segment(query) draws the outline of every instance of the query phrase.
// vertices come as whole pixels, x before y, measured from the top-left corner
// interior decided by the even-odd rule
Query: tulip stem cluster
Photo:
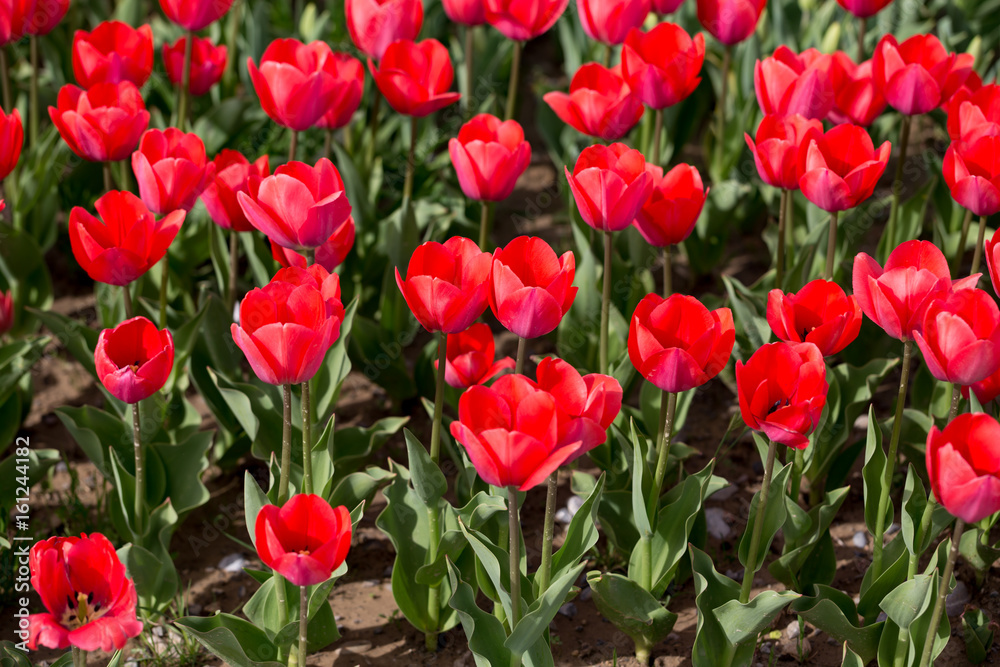
[[[911,116],[903,115],[901,120],[899,140],[898,144],[899,154],[893,183],[892,202],[889,220],[884,234],[887,241],[886,246],[886,254],[896,246],[897,226],[903,186],[902,182],[903,170],[906,159],[911,125]],[[881,258],[884,262],[885,257]]]
[[[966,523],[960,517],[956,521],[953,531],[948,559],[939,586],[938,593],[928,630],[928,635],[924,645],[920,663],[920,667],[929,667],[937,633],[937,629],[949,590],[956,561],[958,556],[961,537]]]
[[[611,274],[613,241],[611,232],[607,230],[605,234],[604,253],[604,268],[601,313],[601,323],[599,345],[599,366],[601,374],[608,374],[608,343],[611,293]]]
[[[291,384],[283,384],[283,418],[282,445],[279,476],[278,497],[278,503],[282,504],[288,499],[289,491],[289,476],[291,464],[291,428],[292,424],[291,409]]]
[[[749,603],[754,577],[761,564],[756,561],[764,524],[775,458],[777,442],[771,438],[769,444],[760,497],[756,512],[748,557],[748,561],[745,565],[739,602],[743,604]]]
[[[554,527],[557,498],[558,472],[556,471],[549,476],[547,483],[546,503],[544,516],[541,561],[538,572],[538,579],[539,597],[549,588],[551,575],[552,545],[554,537]]]
[[[974,252],[971,273],[973,275],[977,273],[980,267],[984,249],[986,224],[987,216],[981,216],[979,221],[978,240]]]
[[[827,254],[826,259],[825,280],[832,281],[835,269],[835,263],[838,223],[839,212],[833,210],[830,215]]]
[[[132,404],[134,454],[135,466],[134,525],[136,536],[142,536],[144,526],[145,473],[140,421],[139,402]]]
[[[513,44],[513,50],[508,92],[505,111],[505,120],[512,120],[515,114],[521,64],[523,45],[521,41],[515,40]]]
[[[307,586],[299,586],[300,599],[299,622],[298,647],[298,663],[299,667],[306,667],[307,663],[308,647],[307,639],[308,617],[308,593]]]
[[[186,35],[184,56],[182,70],[182,79],[178,93],[178,108],[177,127],[183,131],[187,125],[189,100],[190,76],[193,46],[195,37],[193,31],[189,30]]]

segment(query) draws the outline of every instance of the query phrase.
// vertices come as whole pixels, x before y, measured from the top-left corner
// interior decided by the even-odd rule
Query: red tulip
[[[169,20],[188,31],[199,31],[221,18],[230,8],[234,0],[160,0],[160,7]]]
[[[985,248],[985,257],[989,274],[994,288],[995,293],[1000,294],[1000,229],[998,229],[989,240],[986,241]]]
[[[960,290],[975,287],[980,274],[952,282],[947,261],[940,249],[930,242],[913,240],[901,244],[889,255],[884,269],[869,255],[859,252],[853,266],[853,292],[864,314],[893,338],[904,341],[912,339],[914,333],[922,324],[925,312],[930,302],[947,294],[950,289]]]
[[[368,57],[378,61],[382,60],[389,45],[398,40],[415,40],[419,34],[423,23],[423,0],[346,0],[345,9],[347,26],[352,40],[359,50]]]
[[[548,31],[563,13],[568,5],[569,0],[483,0],[486,12],[486,21],[509,39],[522,42],[535,38]]]
[[[486,21],[484,0],[442,0],[442,4],[446,14],[451,21],[468,26],[475,26],[484,24]]]
[[[622,43],[629,31],[643,24],[651,9],[651,0],[576,0],[579,17],[584,31],[590,38],[608,45],[617,45]]]
[[[491,259],[489,253],[482,252],[476,243],[464,237],[452,237],[443,244],[432,242],[422,244],[414,251],[407,268],[407,276],[404,281],[397,267],[396,282],[407,304],[420,324],[430,332],[440,331],[449,334],[465,331],[485,311]]]
[[[37,0],[1,0],[0,5],[0,47],[19,41],[28,31],[33,17],[36,11]]]
[[[832,57],[810,48],[798,55],[782,44],[775,51],[773,55],[755,64],[754,85],[759,106],[764,114],[801,115],[807,118],[824,119],[834,107],[834,91],[831,75]]]
[[[250,192],[250,179],[263,179],[270,174],[268,155],[264,155],[251,164],[241,152],[224,148],[214,159],[215,174],[214,178],[201,193],[200,197],[213,221],[222,228],[243,232],[255,229],[244,213],[238,199],[238,194]]]
[[[552,248],[541,238],[520,236],[494,252],[488,292],[489,303],[494,314],[504,327],[521,338],[530,339],[548,334],[556,328],[574,301],[578,289],[573,284],[575,273],[575,258],[571,251],[558,258]]]
[[[78,29],[74,35],[72,49],[72,63],[74,75],[79,85],[88,89],[99,83],[110,83],[115,84],[127,80],[141,87],[148,79],[153,68],[153,37],[151,27],[147,24],[136,29],[120,21],[107,21],[99,24],[91,33]]]
[[[834,355],[841,351],[858,337],[862,321],[862,312],[855,297],[846,295],[843,289],[835,282],[818,279],[807,284],[797,293],[786,293],[774,288],[769,294],[766,314],[769,325],[778,339],[790,343],[814,343],[824,356]]]
[[[644,113],[644,107],[638,98],[634,96],[621,75],[621,67],[607,68],[597,63],[587,63],[578,69],[571,82],[568,94],[560,91],[548,92],[543,98],[561,120],[583,134],[608,141],[612,141],[622,138],[635,126]]]
[[[4,292],[0,292],[0,336],[8,332],[14,326],[14,304],[12,290],[8,290]]]
[[[274,174],[262,179],[251,177],[249,181],[249,192],[237,192],[237,198],[246,217],[253,226],[281,246],[292,249],[316,248],[324,244],[350,217],[351,209],[340,174],[327,158],[321,158],[314,166],[294,161],[286,163],[275,170]]]
[[[856,65],[851,57],[842,51],[833,53],[833,63],[831,68],[834,96],[834,104],[829,116],[830,120],[837,124],[851,123],[866,127],[871,125],[885,110],[888,104],[880,88],[875,85],[872,59]]]
[[[932,301],[926,310],[920,330],[914,332],[914,338],[923,355],[929,371],[937,379],[958,385],[967,386],[985,379],[1000,369],[1000,310],[992,298],[985,291],[977,289],[963,289]]]
[[[606,441],[606,432],[621,410],[623,391],[618,381],[607,375],[594,373],[583,376],[568,362],[554,357],[546,357],[538,365],[536,373],[538,387],[551,395],[559,408],[570,417],[570,425],[562,427],[561,433],[574,431],[581,442],[579,456]]]
[[[189,81],[189,92],[195,96],[204,95],[222,79],[227,62],[227,47],[223,45],[215,46],[211,39],[195,37],[192,46]],[[162,57],[168,78],[173,85],[178,86],[183,83],[183,64],[187,41],[187,37],[181,37],[172,45],[164,44],[162,48]]]
[[[664,176],[662,168],[652,165],[647,165],[647,170],[652,176],[653,186],[650,196],[637,214],[634,224],[646,241],[657,247],[664,247],[681,243],[689,237],[699,218],[709,191],[704,186],[699,172],[695,167],[685,164],[678,164]]]
[[[112,329],[106,329],[101,332],[95,350],[95,366],[98,377],[108,392],[125,403],[134,404],[158,392],[164,385],[173,368],[174,356],[174,344],[170,331],[166,329],[160,331],[150,320],[140,316],[127,320]]]
[[[968,401],[970,396],[970,390],[975,393],[977,399],[982,406],[986,406],[992,401],[1000,397],[1000,369],[986,378],[969,386],[961,387],[962,396]]]
[[[586,148],[579,157],[572,173],[566,167],[565,172],[581,216],[588,225],[605,232],[621,231],[631,225],[642,205],[650,198],[654,178],[646,171],[645,157],[640,152],[622,143],[616,143],[609,146],[599,144]]]
[[[394,110],[401,114],[418,117],[426,116],[459,100],[461,94],[448,92],[453,82],[454,72],[447,48],[435,39],[428,39],[421,42],[403,41],[393,42],[386,50],[377,70],[370,59],[369,69],[380,91]]]
[[[745,140],[753,155],[757,170],[762,180],[769,185],[787,190],[797,190],[799,186],[798,158],[803,143],[813,136],[821,136],[823,131],[822,121],[814,119],[807,119],[799,115],[766,115],[758,127],[756,135],[756,143],[745,133]]]
[[[947,125],[950,138],[954,141],[973,142],[981,137],[1000,135],[1000,87],[996,84],[988,84],[973,92],[961,95],[956,94],[949,103]]]
[[[49,115],[66,144],[80,157],[88,160],[101,162],[125,160],[129,157],[149,123],[149,116],[138,88],[131,82],[124,81],[117,84],[105,83],[97,84],[86,91],[73,85],[66,85],[61,88],[57,100],[57,107],[49,107]]]
[[[1000,510],[1000,423],[985,413],[959,415],[948,424],[943,431],[933,426],[928,436],[926,447],[926,463],[934,497],[953,515],[968,523],[975,523]]]
[[[812,343],[791,343],[781,342],[763,345],[746,362],[736,361],[736,376],[741,415],[746,425],[751,429],[762,432],[773,441],[797,449],[805,449],[809,442],[808,436],[818,426],[827,398],[826,366],[821,351]]]
[[[666,15],[674,12],[683,4],[684,0],[653,0],[652,5],[653,11],[660,15]]]
[[[12,173],[18,162],[23,145],[23,127],[19,109],[15,108],[8,116],[0,108],[0,181]]]
[[[324,115],[338,104],[338,96],[345,94],[339,67],[341,59],[335,56],[328,44],[318,41],[306,44],[294,39],[274,39],[262,55],[259,69],[249,57],[247,64],[252,83],[266,114],[278,124],[296,131],[303,131],[317,124]]]
[[[702,26],[719,41],[726,45],[732,46],[746,40],[755,31],[757,23],[766,5],[767,0],[697,0],[697,11],[698,19]]]
[[[458,137],[449,140],[449,153],[463,191],[467,197],[480,201],[501,201],[510,196],[518,179],[530,163],[531,153],[530,144],[524,140],[524,134],[520,124],[512,120],[504,122],[489,114],[479,114],[461,127]]]
[[[876,48],[873,60],[875,84],[882,92],[891,106],[905,115],[917,115],[926,113],[942,105],[963,84],[969,73],[953,72],[956,56],[948,52],[935,35],[914,35],[900,45],[892,34],[883,37]]]
[[[331,272],[344,261],[353,246],[355,239],[355,224],[353,218],[349,217],[347,221],[336,230],[326,242],[315,250],[315,262]],[[272,255],[283,267],[294,266],[301,268],[307,268],[306,257],[291,249],[283,247],[271,240]]]
[[[869,18],[875,15],[892,2],[892,0],[837,0],[838,4],[853,15],[860,18]]]
[[[31,35],[42,36],[51,32],[59,23],[68,11],[70,0],[38,0],[27,24],[27,33]]]
[[[820,208],[829,212],[849,210],[871,196],[887,165],[891,150],[890,142],[886,141],[875,151],[871,138],[864,128],[852,125],[838,125],[824,134],[809,135],[800,147],[799,160],[799,186],[806,198]]]
[[[335,101],[322,117],[317,121],[316,126],[328,130],[335,130],[347,125],[360,105],[364,86],[364,67],[360,61],[350,55],[339,52],[333,52],[332,57],[328,59],[326,69],[334,74],[336,88]]]
[[[699,33],[692,39],[684,29],[674,23],[662,22],[646,33],[636,29],[629,32],[622,49],[622,72],[634,94],[645,104],[654,109],[663,109],[681,102],[695,90],[701,81],[700,72],[704,61],[705,49],[704,36]]]
[[[476,322],[463,332],[448,334],[445,379],[450,386],[460,389],[464,389],[476,385],[484,384],[506,370],[514,370],[515,362],[510,356],[495,361],[495,343],[493,334],[488,325]],[[435,369],[440,365],[435,360]]]
[[[312,494],[295,494],[282,506],[264,505],[258,513],[255,526],[255,541],[258,554],[264,564],[277,572],[294,586],[312,586],[327,581],[343,563],[349,550],[352,536],[352,523],[349,511],[343,506],[334,508],[320,496]]]
[[[95,217],[82,207],[73,207],[69,217],[69,232],[73,254],[80,265],[94,281],[115,285],[126,285],[144,274],[165,256],[167,249],[177,235],[185,216],[185,210],[175,210],[158,221],[138,197],[129,192],[110,191],[97,200],[95,205],[99,218]]]
[[[960,141],[953,142],[947,151],[943,163],[943,175],[954,199],[964,207],[979,216],[988,216],[1000,212],[1000,155],[997,151],[1000,146],[1000,136],[983,136],[971,143]]]
[[[141,139],[139,149],[132,154],[132,167],[136,177],[140,196],[151,212],[163,214],[179,209],[190,210],[204,190],[215,179],[215,165],[207,160],[204,144],[197,134],[183,132],[175,127],[163,131],[154,129],[146,132]]]
[[[674,293],[667,300],[656,294],[649,294],[640,301],[633,314],[629,330],[628,347],[629,357],[633,365],[644,378],[662,390],[673,393],[686,391],[705,384],[719,373],[729,361],[735,342],[735,330],[731,311],[725,307],[711,312],[695,298]]]
[[[124,648],[128,640],[139,635],[143,629],[143,623],[136,618],[137,595],[134,583],[129,577],[111,542],[101,533],[72,537],[54,537],[35,543],[31,548],[28,559],[32,586],[39,595],[47,612],[29,615],[27,647],[34,652],[41,646],[60,651],[73,647],[86,651],[102,651],[109,653]]]
[[[282,268],[263,289],[253,289],[241,301],[239,323],[230,325],[233,339],[243,352],[255,373],[262,381],[275,385],[298,384],[309,381],[320,367],[328,350],[339,337],[344,311],[340,298],[339,277],[326,271],[322,266],[315,264],[306,269]]]

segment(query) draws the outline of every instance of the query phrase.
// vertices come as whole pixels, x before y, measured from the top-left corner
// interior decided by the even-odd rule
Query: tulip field
[[[771,667],[952,667],[1000,660],[1000,227],[1000,3],[981,0],[0,0],[0,667],[353,667],[357,665],[477,667]]]

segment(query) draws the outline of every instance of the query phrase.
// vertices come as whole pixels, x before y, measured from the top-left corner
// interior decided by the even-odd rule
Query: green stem
[[[663,266],[664,298],[669,298],[672,293],[672,265],[671,248],[669,245],[664,247],[662,252],[663,258]]]
[[[936,503],[932,494],[927,499],[921,518],[918,531],[915,537],[915,544],[919,545],[923,543],[932,525],[932,518]],[[921,553],[916,550],[910,554],[907,575],[907,580],[911,580],[915,575],[918,568]]]
[[[655,112],[655,117],[652,152],[652,164],[656,166],[660,166],[661,156],[661,145],[663,125],[663,110],[658,108]]]
[[[313,493],[312,464],[311,460],[313,411],[310,379],[301,384],[302,435],[303,471],[303,492],[309,494]],[[306,248],[305,253],[307,266],[315,264],[315,248]]]
[[[667,407],[664,419],[663,434],[659,446],[659,451],[652,492],[652,496],[649,505],[651,512],[650,521],[655,522],[655,514],[661,492],[666,470],[670,447],[672,442],[672,430],[675,414],[678,394],[673,392],[663,392],[661,399],[661,405],[665,402]]]
[[[126,317],[126,319],[131,319],[133,316],[133,305],[129,285],[123,285],[122,287],[124,308]]]
[[[605,235],[603,289],[602,294],[600,335],[599,344],[599,366],[601,374],[608,374],[608,343],[610,310],[611,288],[612,248],[612,232],[606,231]]]
[[[233,88],[235,75],[235,64],[237,60],[237,56],[236,45],[240,30],[240,25],[242,21],[243,0],[235,0],[231,8],[228,26],[227,45],[228,56],[224,76],[225,85],[227,89]]]
[[[308,592],[306,586],[300,586],[300,601],[299,624],[298,647],[298,661],[299,667],[306,667],[306,660],[308,653],[308,642],[307,638],[308,620]]]
[[[798,503],[799,499],[802,478],[804,470],[804,450],[796,450],[794,456],[791,484],[790,496],[794,503]]]
[[[728,79],[732,56],[732,47],[727,45],[724,52],[721,73],[722,74],[717,111],[717,129],[715,149],[716,159],[716,164],[718,167],[723,155],[726,121],[726,109],[728,89]]]
[[[324,138],[323,155],[329,159],[334,160],[331,154],[332,150],[333,140],[333,131],[328,129],[324,133]]]
[[[903,115],[901,122],[899,140],[899,155],[893,183],[892,200],[890,215],[886,230],[887,240],[885,254],[887,255],[896,246],[896,229],[902,193],[902,176],[907,153],[911,123],[911,117]]]
[[[30,57],[31,73],[29,95],[29,145],[33,148],[37,145],[39,129],[39,98],[38,94],[39,86],[39,58],[38,37],[35,35],[30,35]]]
[[[510,629],[514,630],[521,618],[520,540],[520,525],[517,492],[517,488],[510,485],[507,489],[508,494],[509,540],[509,563],[511,610]]]
[[[754,519],[754,523],[747,565],[745,566],[740,596],[740,604],[749,603],[754,577],[761,564],[756,562],[756,555],[760,545],[774,464],[776,449],[776,441],[770,440],[765,467],[763,483],[760,494],[760,499]]]
[[[962,259],[964,255],[973,214],[971,210],[966,210],[961,230],[959,243],[956,254],[953,260],[951,269],[952,275],[957,275],[961,268]]]
[[[613,46],[610,44],[605,44],[604,59],[603,63],[605,68],[611,68],[611,64],[613,59]]]
[[[372,93],[373,99],[370,123],[370,143],[368,147],[368,163],[370,168],[374,163],[377,145],[377,138],[379,130],[380,111],[382,96],[375,85]]]
[[[144,528],[145,471],[140,422],[139,403],[137,402],[132,405],[134,454],[135,468],[134,520],[136,536],[141,538]]]
[[[425,648],[430,652],[436,652],[438,645],[438,631],[440,623],[440,600],[441,592],[440,585],[434,585],[428,591],[428,615],[432,630],[425,634]],[[441,534],[440,517],[440,511],[438,507],[427,507],[430,538],[427,556],[427,565],[432,564],[437,560],[440,547]]]
[[[443,414],[445,375],[447,360],[447,334],[441,331],[440,335],[437,374],[436,380],[433,421],[430,448],[430,457],[436,465],[440,457],[440,446]]]
[[[114,189],[114,181],[111,166],[109,162],[103,162],[103,173],[104,187],[106,193]]]
[[[971,275],[976,274],[979,270],[984,249],[986,224],[986,216],[981,216],[979,223],[979,228],[976,247],[975,246],[971,271]]]
[[[858,28],[857,32],[858,36],[857,53],[857,61],[860,65],[866,58],[866,53],[865,42],[867,30],[867,19],[863,17],[858,17]]]
[[[485,250],[489,239],[490,227],[490,221],[492,212],[493,204],[490,202],[483,201],[481,208],[480,230],[479,237],[479,245],[480,249]]]
[[[833,210],[830,215],[828,238],[828,243],[826,261],[825,279],[828,281],[832,280],[835,268],[835,263],[838,220],[839,212]]]
[[[787,190],[783,190],[780,201],[779,208],[778,233],[778,243],[775,263],[776,265],[776,272],[775,287],[782,290],[784,275],[786,244],[787,200],[791,193]]]
[[[474,26],[465,26],[464,64],[466,92],[463,102],[465,118],[471,118],[474,113],[474,64],[473,60],[474,52]]]
[[[72,660],[74,667],[86,667],[86,652],[79,648],[74,646],[71,650],[72,652]]]
[[[277,602],[278,622],[278,627],[283,628],[287,625],[288,621],[287,599],[285,581],[283,577],[276,571],[273,571],[273,579]],[[283,649],[279,646],[277,658],[279,662],[283,662]]]
[[[953,385],[952,389],[951,404],[949,415],[949,423],[956,418],[959,411],[961,394],[961,390],[959,385]]]
[[[297,153],[298,143],[298,132],[294,130],[290,130],[289,156],[288,161],[295,161]]]
[[[551,474],[547,481],[547,489],[543,531],[541,561],[537,577],[540,597],[548,588],[550,583],[552,552],[552,545],[554,537],[554,520],[556,509],[558,475],[557,471]]]
[[[418,134],[418,118],[415,116],[411,118],[410,143],[407,161],[403,194],[404,207],[409,207],[413,194],[415,170],[416,150]]]
[[[515,374],[523,374],[524,363],[526,356],[526,349],[527,339],[519,337],[516,356]]]
[[[637,547],[640,551],[639,586],[647,592],[652,591],[653,584],[652,577],[652,535],[648,533],[644,533],[640,537]]]
[[[6,48],[0,46],[0,88],[2,88],[2,96],[4,111],[8,114],[12,113],[12,109],[13,103],[10,84]]]
[[[283,421],[282,440],[281,461],[279,475],[278,498],[278,504],[282,505],[288,500],[289,492],[289,476],[291,464],[291,421],[291,385],[286,383],[283,387]]]
[[[891,482],[894,473],[909,380],[913,341],[908,339],[904,344],[904,351],[901,376],[898,394],[894,421],[882,486],[880,491],[873,546],[873,557],[871,566],[873,570],[872,582],[883,573],[882,565],[884,544],[885,516],[889,503]]]
[[[952,541],[947,563],[944,570],[940,584],[937,598],[928,629],[928,635],[925,642],[921,659],[920,667],[929,667],[938,626],[947,596],[958,555],[960,541],[965,525],[962,519],[957,519],[952,534]]]
[[[168,251],[161,260],[161,277],[159,295],[159,325],[165,328],[167,320],[167,308],[168,290],[169,270]]]
[[[193,31],[189,30],[186,35],[185,48],[182,70],[182,79],[179,92],[178,113],[178,126],[182,131],[186,131],[188,115],[188,109],[190,102],[190,79],[193,44],[195,37]],[[230,54],[230,59],[232,59],[234,54]]]
[[[511,69],[505,113],[505,119],[509,120],[513,119],[516,109],[517,93],[519,82],[523,43],[515,40],[513,49]]]
[[[229,281],[227,297],[227,313],[232,314],[236,299],[237,279],[238,271],[239,253],[238,232],[234,229],[230,229],[230,242],[229,253],[230,257],[229,276]]]
[[[795,246],[794,221],[794,191],[786,191],[787,194],[785,215],[786,219],[785,223],[786,229],[786,252],[788,256],[787,266],[794,266]]]

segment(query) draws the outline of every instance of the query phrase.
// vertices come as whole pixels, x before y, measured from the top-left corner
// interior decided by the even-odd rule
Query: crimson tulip
[[[457,138],[449,140],[449,153],[463,191],[467,197],[480,201],[501,201],[510,196],[518,179],[530,163],[531,145],[526,141],[520,124],[512,120],[504,122],[489,114],[479,114],[461,127]]]
[[[958,203],[976,215],[987,216],[1000,212],[1000,155],[997,151],[1000,146],[1000,135],[982,137],[972,142],[957,141],[952,143],[945,155],[943,163],[943,174],[952,196]]]
[[[352,536],[352,523],[349,511],[343,506],[333,507],[320,496],[312,494],[295,494],[281,507],[269,504],[263,506],[258,513],[254,529],[256,549],[263,563],[277,572],[294,586],[312,586],[327,581],[343,563],[349,550]]]
[[[607,232],[620,231],[631,225],[638,212],[649,198],[652,190],[652,176],[645,170],[646,162],[642,153],[622,143],[615,143],[608,146],[598,144],[587,148],[581,153],[572,172],[566,167],[565,172],[581,216],[587,224],[598,230]]]
[[[704,187],[700,173],[694,166],[680,163],[664,175],[662,167],[647,164],[647,170],[652,176],[653,186],[650,196],[637,214],[634,224],[646,241],[657,247],[664,247],[681,243],[690,236],[699,218],[709,191]]]
[[[764,345],[755,352],[746,363],[737,360],[736,377],[741,415],[746,425],[751,429],[762,432],[773,441],[797,449],[805,449],[809,441],[808,437],[818,425],[826,402],[828,388],[825,363],[820,349],[812,343],[791,343],[779,342]]]
[[[315,249],[315,262],[331,272],[344,261],[347,255],[353,247],[356,232],[353,218],[349,218],[346,222],[337,229],[325,243]],[[273,257],[282,267],[295,266],[306,269],[308,263],[306,257],[291,249],[282,247],[273,241],[270,242]]]
[[[989,274],[994,288],[995,293],[1000,294],[1000,230],[999,228],[985,244],[985,257]]]
[[[629,358],[636,369],[644,378],[662,390],[673,393],[682,392],[703,385],[716,376],[727,365],[735,343],[735,328],[731,311],[725,307],[711,312],[694,297],[675,294],[666,299],[656,294],[649,294],[640,301],[633,314],[629,330],[628,347]]]
[[[982,381],[1000,369],[1000,310],[990,295],[980,289],[966,289],[953,292],[942,298],[933,300],[926,309],[921,328],[914,332],[914,338],[923,355],[929,371],[938,380],[964,386]]]
[[[824,356],[834,355],[841,351],[858,337],[862,321],[862,312],[855,296],[847,296],[836,282],[819,279],[809,282],[797,293],[785,293],[775,288],[769,293],[766,316],[769,324],[776,337],[787,343],[814,343]]]
[[[836,126],[824,134],[814,134],[807,137],[800,148],[799,159],[799,186],[806,198],[823,210],[831,212],[847,210],[854,207],[871,196],[888,163],[891,147],[888,141],[875,150],[868,132],[862,127],[846,124]]]
[[[151,212],[163,214],[179,209],[190,210],[204,190],[215,179],[215,165],[207,160],[204,144],[196,133],[185,133],[175,127],[163,131],[154,129],[146,132],[141,139],[139,149],[132,154],[132,165],[136,178],[140,196]]]
[[[617,380],[607,375],[593,373],[583,376],[568,362],[554,357],[546,357],[537,365],[536,374],[538,387],[551,395],[559,408],[573,420],[567,430],[574,430],[581,439],[581,450],[578,455],[586,452],[606,441],[606,432],[621,411],[623,391]]]
[[[461,97],[459,93],[448,92],[453,82],[454,72],[447,48],[436,39],[428,39],[421,42],[402,40],[394,42],[387,48],[378,68],[369,60],[369,69],[380,91],[394,110],[403,115],[423,117],[454,103]]]
[[[134,83],[123,81],[117,84],[99,83],[86,90],[68,84],[61,88],[57,100],[57,107],[49,107],[49,115],[61,136],[74,153],[86,160],[103,162],[124,160],[129,157],[149,123],[150,115],[146,109],[141,95]]]
[[[14,326],[14,307],[13,294],[11,290],[0,291],[0,336],[8,332]]]
[[[585,135],[609,141],[617,140],[629,133],[643,115],[644,108],[641,102],[633,93],[621,75],[621,67],[607,68],[598,63],[587,63],[578,69],[571,81],[568,94],[560,91],[548,92],[543,98],[561,120]]]
[[[962,95],[956,94],[949,103],[947,125],[950,138],[954,141],[972,142],[982,137],[1000,135],[1000,85],[990,84],[981,87],[974,92]]]
[[[948,52],[935,35],[914,35],[900,44],[893,35],[887,34],[878,42],[873,59],[873,68],[875,83],[892,107],[903,114],[909,116],[926,113],[944,104],[955,91],[963,84],[970,72],[963,69],[953,71],[956,55]]]
[[[57,650],[64,650],[73,647],[86,651],[102,651],[109,653],[122,649],[130,638],[136,637],[143,631],[143,623],[137,619],[137,592],[111,542],[100,532],[73,537],[52,537],[34,544],[27,556],[32,586],[39,595],[46,611],[28,616],[28,648],[33,651],[41,646]]]
[[[328,130],[340,129],[348,124],[360,105],[364,86],[364,67],[359,60],[347,54],[339,52],[333,52],[332,57],[327,60],[326,70],[334,74],[336,90],[334,103],[316,123],[317,127]]]
[[[126,403],[134,404],[158,392],[164,385],[173,368],[174,356],[174,343],[169,329],[160,330],[148,319],[140,316],[125,321],[112,329],[105,329],[100,333],[94,354],[96,374],[104,386],[113,396]]]
[[[382,60],[389,45],[398,40],[415,40],[419,34],[423,23],[423,0],[346,0],[345,11],[347,26],[352,40],[359,50],[368,57],[377,61]]]
[[[963,396],[967,401],[970,396],[970,390],[974,393],[981,406],[985,406],[1000,397],[1000,368],[998,370],[986,378],[978,382],[973,383],[969,386],[962,387],[961,390]]]
[[[758,103],[763,113],[785,115],[795,114],[814,119],[824,119],[834,107],[834,93],[831,75],[832,57],[812,48],[797,54],[786,46],[780,45],[770,57],[755,63],[754,84]]]
[[[728,46],[732,46],[745,40],[753,33],[768,0],[697,0],[697,11],[698,19],[702,26],[719,41]]]
[[[230,8],[235,0],[159,0],[160,6],[164,13],[170,21],[189,31],[199,31],[221,18]]]
[[[36,36],[42,36],[51,32],[63,19],[69,8],[70,0],[38,0],[27,24],[27,33]]]
[[[984,413],[958,415],[942,431],[932,425],[926,444],[926,463],[932,490],[936,499],[951,514],[968,523],[976,523],[1000,510],[1000,424],[992,417]]]
[[[563,13],[568,5],[569,0],[484,0],[486,15],[486,21],[510,40],[523,42],[535,38],[548,31]]]
[[[74,35],[72,49],[72,63],[74,75],[79,85],[87,89],[99,83],[109,83],[116,84],[122,81],[129,81],[141,87],[148,79],[153,68],[153,37],[151,27],[147,24],[136,29],[120,21],[101,22],[92,32],[77,30]]]
[[[231,333],[236,344],[243,351],[256,375],[264,382],[275,385],[301,384],[310,380],[318,370],[328,350],[339,336],[345,310],[341,302],[339,277],[316,263],[305,269],[294,267],[281,269],[264,288],[257,288],[247,294],[241,302],[239,322],[231,325]]]
[[[448,384],[454,388],[463,389],[476,385],[484,384],[506,370],[515,369],[515,360],[507,356],[495,361],[495,343],[493,334],[488,325],[481,323],[475,323],[466,330],[458,333],[448,334],[445,379]],[[436,360],[435,368],[439,367]]]
[[[484,0],[442,0],[442,4],[446,14],[451,21],[471,27],[484,24],[486,21]]]
[[[751,139],[749,134],[745,134],[745,140],[753,155],[757,170],[762,180],[769,185],[787,190],[797,190],[799,185],[798,157],[802,146],[811,136],[822,136],[823,128],[821,121],[795,114],[787,116],[781,115],[766,115],[757,129],[755,141]]]
[[[617,45],[622,43],[629,31],[643,24],[651,9],[651,0],[576,0],[579,17],[584,31],[590,38],[608,45]]]
[[[548,334],[556,328],[574,301],[578,288],[573,285],[575,274],[575,258],[571,251],[559,257],[542,238],[519,236],[494,252],[488,291],[489,304],[494,314],[504,327],[521,338],[530,339]]]
[[[683,101],[696,89],[701,80],[700,74],[705,54],[704,36],[699,33],[692,39],[684,29],[674,23],[662,22],[646,33],[636,28],[627,34],[622,50],[621,61],[622,73],[634,94],[646,105],[654,109],[663,109]]]
[[[210,39],[195,37],[192,46],[189,76],[189,92],[195,96],[204,95],[221,80],[227,64],[227,47],[223,45],[215,46]],[[173,45],[163,44],[162,57],[168,78],[173,85],[178,86],[183,83],[183,64],[187,41],[187,37],[181,37]]]
[[[200,197],[213,221],[222,228],[242,232],[250,231],[255,229],[244,213],[238,199],[238,193],[249,193],[251,179],[263,179],[270,174],[268,155],[264,155],[252,163],[240,152],[224,148],[214,159],[215,174],[213,180],[207,184]]]
[[[165,256],[167,249],[177,235],[185,216],[184,210],[175,210],[158,221],[139,198],[129,192],[110,191],[96,201],[95,206],[99,217],[95,217],[82,207],[73,207],[69,217],[69,232],[72,250],[76,260],[93,280],[119,286],[127,285],[141,276]]]
[[[859,18],[869,18],[875,15],[887,6],[891,4],[892,0],[837,0],[838,4],[853,15]]]
[[[432,332],[456,333],[466,330],[486,309],[491,258],[489,253],[482,252],[476,243],[464,237],[452,237],[444,243],[428,242],[418,246],[411,257],[404,281],[397,267],[396,282],[407,304],[416,318],[425,329]]]
[[[922,324],[925,312],[930,302],[947,294],[950,289],[958,290],[975,287],[980,274],[952,282],[948,263],[940,249],[930,242],[913,240],[901,244],[890,253],[884,268],[874,259],[865,253],[858,253],[853,266],[853,292],[864,314],[893,338],[904,341],[910,340]]]
[[[248,192],[238,191],[237,198],[248,221],[275,242],[284,247],[297,250],[322,246],[350,217],[351,209],[340,174],[328,158],[322,158],[313,166],[295,161],[285,163],[276,169],[273,175],[262,179],[250,177]]]
[[[37,0],[3,0],[0,4],[0,47],[19,41],[28,31],[37,6]]]
[[[868,60],[856,65],[848,54],[838,50],[832,56],[831,76],[834,96],[834,104],[829,116],[830,120],[837,124],[850,123],[866,127],[870,126],[885,110],[888,103],[879,87],[875,85],[873,70],[873,60]]]
[[[23,126],[19,110],[15,107],[10,114],[6,114],[0,108],[0,181],[12,173],[18,162],[23,145]]]
[[[684,0],[653,0],[652,4],[652,8],[657,14],[662,15],[670,14],[675,11],[683,4]]]

